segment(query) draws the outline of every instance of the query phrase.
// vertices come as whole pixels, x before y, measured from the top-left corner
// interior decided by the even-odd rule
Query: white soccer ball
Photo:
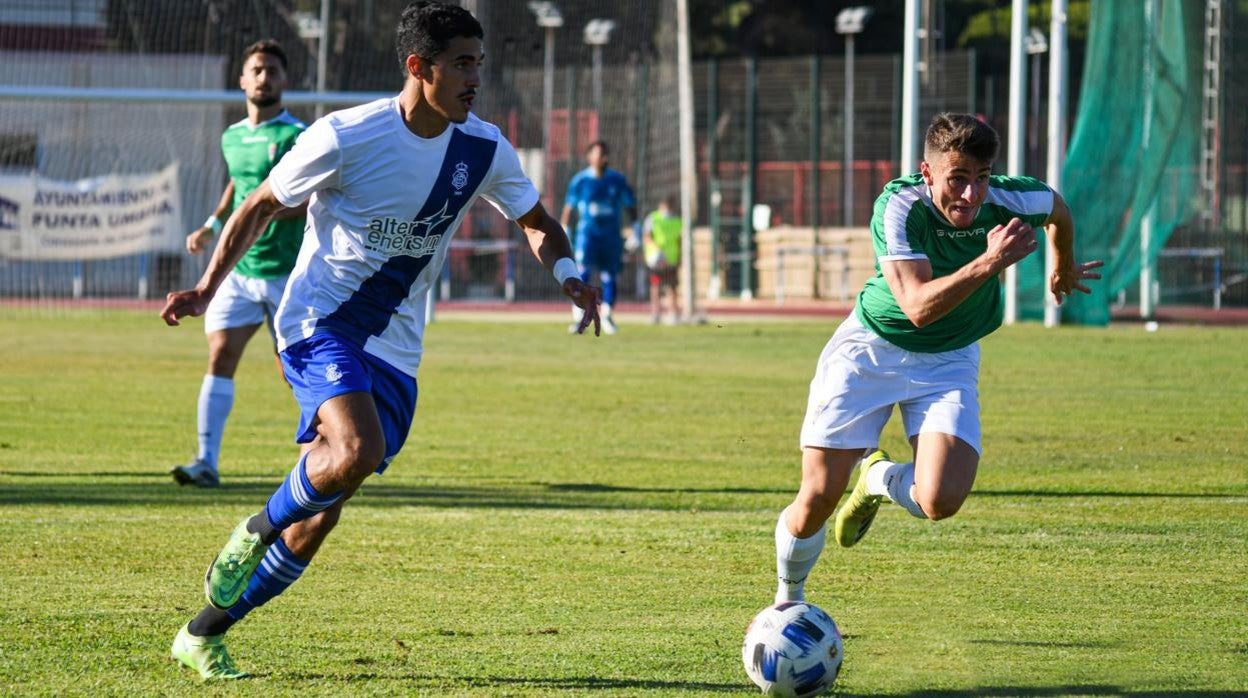
[[[786,602],[767,607],[757,614],[747,629],[742,650],[742,658],[747,675],[766,695],[790,698],[804,698],[821,694],[831,689],[841,668],[843,657],[843,642],[833,618],[819,608],[806,602]]]

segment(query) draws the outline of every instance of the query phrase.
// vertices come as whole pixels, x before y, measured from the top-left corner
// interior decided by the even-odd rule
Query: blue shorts
[[[365,392],[372,395],[379,417],[385,441],[384,459],[377,469],[377,473],[383,472],[403,446],[413,421],[417,398],[417,383],[414,377],[399,371],[385,362],[367,353],[360,347],[331,332],[319,332],[289,347],[280,353],[285,375],[291,386],[301,411],[300,422],[294,439],[299,443],[309,443],[316,437],[317,411],[322,404],[331,398],[351,392]]]
[[[591,268],[614,275],[619,275],[622,265],[623,242],[618,233],[613,236],[603,235],[599,236],[584,234],[578,234],[575,249],[575,259],[584,280],[584,276]]]

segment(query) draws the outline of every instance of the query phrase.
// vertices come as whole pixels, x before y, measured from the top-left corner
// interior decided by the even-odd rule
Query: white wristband
[[[210,215],[203,224],[203,226],[211,229],[215,235],[219,235],[223,228],[223,222],[215,215]]]
[[[564,257],[556,261],[553,267],[553,275],[562,288],[568,278],[579,278],[579,271],[574,260],[570,258]]]

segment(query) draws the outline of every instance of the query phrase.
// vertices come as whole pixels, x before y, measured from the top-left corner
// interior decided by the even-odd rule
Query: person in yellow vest
[[[650,286],[651,324],[660,324],[660,296],[666,294],[668,302],[667,324],[676,324],[680,315],[676,290],[681,250],[682,217],[674,212],[672,198],[666,195],[660,202],[657,209],[647,216],[643,225],[643,246],[646,264],[649,270]]]

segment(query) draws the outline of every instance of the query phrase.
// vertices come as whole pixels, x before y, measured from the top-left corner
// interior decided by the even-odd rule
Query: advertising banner
[[[102,259],[167,249],[171,239],[179,239],[186,233],[182,229],[177,162],[157,173],[140,175],[111,175],[74,181],[58,181],[34,175],[0,175],[0,258],[41,261]]]

